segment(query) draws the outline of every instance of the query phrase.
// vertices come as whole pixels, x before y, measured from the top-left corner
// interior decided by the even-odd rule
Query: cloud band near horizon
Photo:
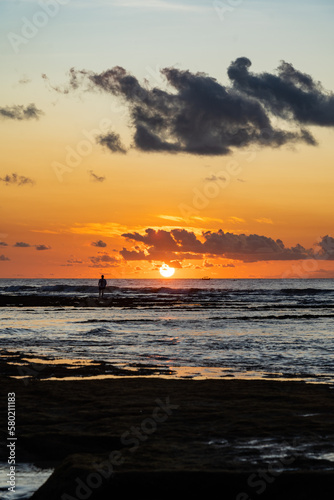
[[[302,260],[307,259],[334,260],[334,238],[330,236],[325,236],[317,243],[317,247],[308,249],[299,244],[293,247],[286,247],[280,239],[275,240],[271,238],[255,234],[235,234],[219,230],[215,232],[209,231],[203,231],[201,240],[194,232],[185,229],[157,230],[148,227],[143,234],[137,232],[131,233],[125,233],[121,235],[128,240],[136,243],[134,249],[129,250],[124,247],[119,254],[127,261],[141,260],[146,261],[162,261],[167,262],[194,259],[202,259],[210,257],[218,257],[238,260],[245,262]]]

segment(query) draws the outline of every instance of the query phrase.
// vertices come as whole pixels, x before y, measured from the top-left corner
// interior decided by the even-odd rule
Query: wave
[[[158,320],[154,319],[91,319],[87,320],[81,321],[76,321],[72,323],[79,324],[84,324],[105,323],[154,323]]]
[[[334,318],[334,314],[283,314],[280,315],[276,314],[270,314],[272,315],[245,316],[215,317],[210,318],[210,320],[215,321],[250,321],[248,322],[256,321],[279,320],[300,320],[325,319]]]

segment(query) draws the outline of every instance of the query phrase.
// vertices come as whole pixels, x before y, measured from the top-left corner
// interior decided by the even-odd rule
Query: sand
[[[110,379],[92,380],[51,380],[38,378],[39,371],[29,379],[13,379],[13,365],[3,360],[0,379],[1,387],[1,422],[6,421],[6,392],[15,392],[17,419],[17,455],[19,461],[55,467],[55,473],[34,495],[32,499],[65,500],[76,498],[109,499],[120,493],[141,493],[153,498],[163,498],[175,494],[208,494],[222,497],[228,499],[248,500],[253,498],[288,499],[300,500],[321,498],[327,487],[333,487],[334,473],[333,451],[334,437],[333,425],[334,405],[333,392],[328,386],[302,383],[259,380],[180,380],[159,376],[116,376]],[[3,446],[0,460],[6,460],[6,451]]]

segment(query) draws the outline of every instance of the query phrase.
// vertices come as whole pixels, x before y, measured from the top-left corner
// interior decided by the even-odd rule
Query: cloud
[[[83,261],[76,258],[71,258],[67,260],[68,266],[70,265],[77,264],[82,264],[83,262]]]
[[[24,248],[32,246],[30,244],[23,242],[17,242],[12,246],[17,247]]]
[[[101,182],[105,181],[106,178],[101,176],[99,176],[96,174],[91,170],[89,171],[88,171],[90,175],[91,180],[95,181],[96,182]]]
[[[233,259],[245,262],[250,262],[280,260],[279,261],[309,259],[334,260],[334,237],[324,236],[318,246],[318,251],[312,248],[308,250],[299,244],[293,247],[286,247],[281,240],[255,234],[236,234],[219,230],[214,232],[210,231],[203,231],[201,239],[194,233],[185,229],[173,229],[169,231],[146,228],[144,235],[137,232],[131,233],[124,233],[123,237],[130,241],[138,243],[142,246],[137,246],[130,250],[124,247],[119,254],[126,260],[164,261],[169,262],[173,260],[204,259],[208,257],[216,257]]]
[[[330,236],[326,235],[322,239],[318,244],[321,250],[318,252],[329,260],[334,260],[334,238]]]
[[[249,71],[252,62],[247,58],[242,57],[235,60],[228,69],[228,76],[232,80],[234,88],[262,102],[267,109],[276,116],[286,120],[292,120],[299,124],[325,126],[334,126],[334,94],[326,92],[323,88],[320,82],[314,81],[312,77],[295,69],[292,64],[282,61],[280,65],[277,69],[277,76],[266,72],[257,75]],[[312,143],[311,135],[309,137]],[[305,131],[305,135],[309,134]]]
[[[7,246],[9,245],[5,242],[0,242],[0,246]]]
[[[212,174],[204,179],[207,181],[222,181],[224,182],[228,180],[226,178],[222,176],[217,176],[216,174]]]
[[[231,62],[227,72],[231,82],[230,86],[224,86],[214,78],[204,73],[196,73],[171,67],[162,69],[161,73],[167,83],[166,89],[150,88],[120,66],[114,67],[101,73],[95,73],[91,71],[71,69],[68,84],[63,87],[51,87],[56,91],[66,93],[82,88],[92,91],[101,91],[117,97],[127,105],[130,115],[130,122],[133,129],[133,148],[146,152],[185,153],[195,155],[205,155],[218,156],[227,155],[237,149],[252,145],[277,148],[286,144],[303,143],[314,146],[317,141],[306,127],[314,125],[332,127],[334,123],[334,98],[333,93],[325,91],[319,83],[314,81],[312,77],[297,70],[290,63],[282,62],[276,72],[255,74],[249,71],[251,61],[243,56]],[[98,138],[98,143],[105,145],[111,152],[126,152],[117,133],[112,132]],[[283,128],[273,125],[273,118],[278,118]]]
[[[205,7],[186,4],[186,2],[174,2],[163,0],[114,0],[110,3],[116,7],[129,8],[147,9],[152,10],[166,11],[187,12],[202,12]]]
[[[2,107],[0,107],[0,117],[4,119],[23,120],[35,119],[39,119],[44,113],[35,106],[35,104],[31,104],[25,107],[22,105],[17,105]]]
[[[4,255],[2,255],[4,254],[0,255],[0,261],[9,261],[10,259]]]
[[[100,255],[89,257],[92,264],[88,267],[114,267],[118,265],[118,259],[106,253]]]
[[[28,77],[24,75],[25,76],[22,76],[18,82],[20,85],[24,85],[30,83],[31,81],[32,80]]]
[[[113,132],[106,133],[108,134],[98,136],[97,141],[100,145],[104,146],[110,151],[114,153],[120,153],[124,154],[126,153],[126,149],[122,144],[120,136],[117,133]]]
[[[39,245],[35,245],[36,249],[36,250],[40,251],[47,250],[51,249],[51,247],[47,245],[41,244]]]
[[[262,218],[253,219],[257,222],[263,224],[273,224],[273,223],[272,219],[264,217],[260,217]]]
[[[99,241],[92,242],[91,245],[97,247],[106,247],[107,245],[106,243],[101,240],[97,240]]]
[[[0,182],[4,182],[7,185],[16,185],[20,186],[29,185],[33,185],[34,181],[31,179],[27,177],[13,173],[11,174],[6,174],[5,177],[0,177]]]

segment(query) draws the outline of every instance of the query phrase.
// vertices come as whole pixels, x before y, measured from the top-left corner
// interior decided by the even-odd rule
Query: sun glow
[[[170,277],[174,275],[175,269],[170,267],[166,264],[163,264],[159,270],[161,275],[166,278]]]

